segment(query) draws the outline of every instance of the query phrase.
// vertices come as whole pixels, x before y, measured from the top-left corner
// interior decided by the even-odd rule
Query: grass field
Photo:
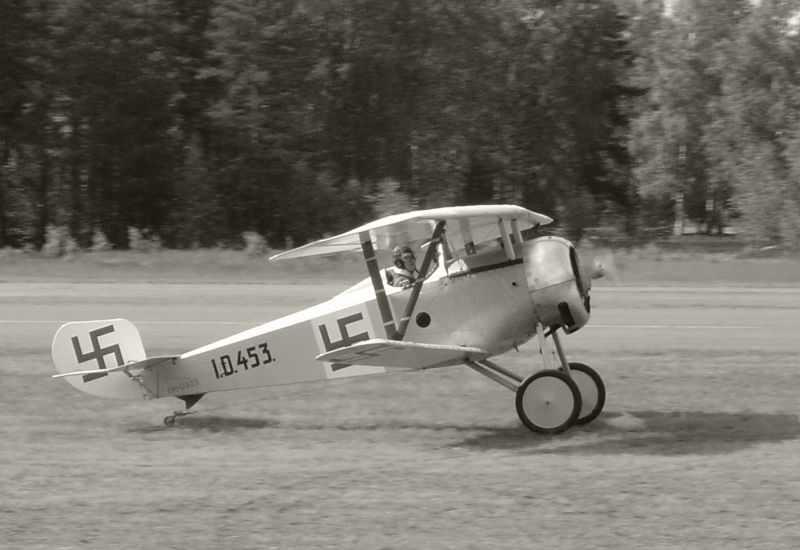
[[[622,286],[604,280],[593,289],[593,322],[564,341],[571,359],[592,364],[604,377],[608,391],[606,410],[594,423],[551,438],[530,434],[518,421],[511,392],[464,368],[208,395],[172,429],[160,423],[179,401],[107,401],[77,392],[65,382],[51,379],[50,341],[60,322],[124,316],[137,324],[150,354],[178,353],[320,301],[363,275],[359,263],[322,261],[278,268],[234,252],[164,254],[111,254],[55,261],[7,252],[0,260],[1,349],[0,548],[160,549],[275,548],[795,548],[800,546],[800,421],[797,333],[800,326],[800,261],[726,258],[625,256],[617,259]],[[530,344],[497,360],[520,373],[538,367],[535,347]]]

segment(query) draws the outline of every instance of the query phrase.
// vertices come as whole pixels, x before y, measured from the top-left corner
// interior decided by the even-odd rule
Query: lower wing
[[[486,351],[478,348],[470,347],[429,344],[380,339],[372,339],[328,352],[315,357],[320,361],[333,363],[338,366],[365,365],[392,368],[404,368],[416,370],[455,365],[470,361],[481,360],[491,355]]]

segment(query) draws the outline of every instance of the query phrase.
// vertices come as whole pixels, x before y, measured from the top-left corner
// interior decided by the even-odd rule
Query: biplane
[[[477,205],[420,210],[386,217],[345,232],[270,257],[275,261],[355,251],[362,252],[369,277],[322,303],[178,355],[147,357],[136,326],[124,319],[71,322],[59,327],[51,349],[58,375],[83,392],[103,397],[141,399],[176,397],[184,402],[185,407],[163,419],[168,426],[195,405],[206,393],[385,373],[399,370],[421,370],[460,365],[470,368],[515,392],[515,408],[522,423],[536,433],[559,433],[576,424],[588,424],[600,414],[606,400],[603,379],[589,366],[567,360],[559,335],[575,333],[589,321],[591,279],[601,275],[599,265],[583,270],[574,246],[562,237],[541,235],[538,228],[553,221],[550,217],[513,205]],[[391,266],[381,266],[380,257],[399,244],[410,246],[422,258],[418,278],[409,289],[390,285]],[[536,337],[543,366],[523,376],[490,360]]]

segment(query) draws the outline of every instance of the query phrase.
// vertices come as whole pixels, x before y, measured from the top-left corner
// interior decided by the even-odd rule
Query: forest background
[[[543,0],[115,0],[4,0],[0,5],[0,247],[69,250],[139,247],[142,241],[172,248],[241,247],[249,234],[279,249],[353,227],[374,217],[416,208],[498,202],[519,204],[555,217],[555,230],[572,238],[649,239],[686,230],[729,235],[756,244],[800,248],[800,2],[793,0]]]

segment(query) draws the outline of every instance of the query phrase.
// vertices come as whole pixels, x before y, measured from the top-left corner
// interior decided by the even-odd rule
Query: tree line
[[[424,1],[402,0],[63,0],[56,2],[5,0],[0,6],[0,246],[42,248],[49,227],[60,227],[80,248],[101,239],[120,249],[130,246],[130,228],[173,247],[237,245],[245,232],[258,232],[273,246],[301,243],[401,209],[510,201],[553,216],[563,232],[577,239],[591,228],[605,227],[624,235],[668,228],[683,218],[712,233],[733,226],[760,241],[800,245],[800,11],[793,0],[584,0]]]

